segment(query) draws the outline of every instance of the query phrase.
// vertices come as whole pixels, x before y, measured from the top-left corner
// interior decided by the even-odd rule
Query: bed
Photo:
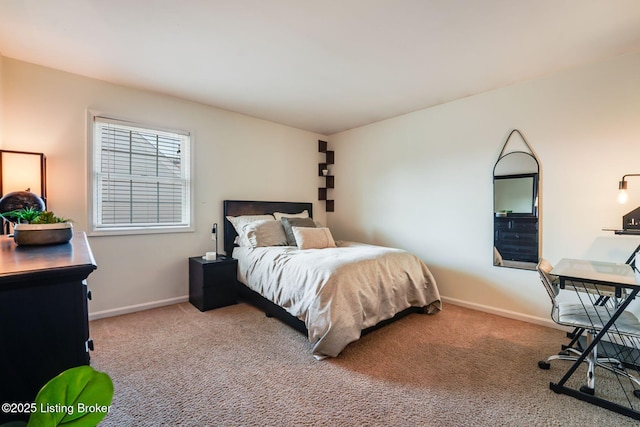
[[[425,264],[416,256],[403,250],[353,242],[333,241],[330,231],[324,227],[309,223],[313,217],[312,203],[224,200],[224,247],[226,254],[238,259],[238,293],[241,298],[264,310],[266,314],[277,318],[306,335],[313,346],[313,356],[318,359],[337,356],[347,345],[369,332],[410,313],[437,313],[441,308],[440,297],[434,278]],[[269,227],[268,238],[261,232]]]

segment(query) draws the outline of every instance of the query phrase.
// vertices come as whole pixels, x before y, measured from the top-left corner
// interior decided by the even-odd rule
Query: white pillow
[[[257,221],[262,220],[273,220],[275,219],[273,215],[266,214],[264,215],[258,215],[232,216],[228,216],[226,217],[231,223],[239,234],[240,234],[242,226],[248,223]]]
[[[309,216],[308,212],[307,210],[303,210],[302,212],[296,214],[292,214],[279,212],[274,212],[273,215],[274,216],[276,220],[280,220],[282,218],[308,218]]]
[[[267,214],[263,215],[257,215],[231,216],[226,216],[226,219],[230,221],[233,226],[238,234],[238,235],[233,242],[241,246],[250,246],[250,242],[248,242],[243,234],[242,228],[247,224],[253,222],[263,220],[273,220],[275,219],[272,215]]]
[[[320,249],[337,247],[329,229],[325,227],[323,228],[301,227],[292,227],[293,232],[299,249]]]
[[[282,225],[280,221],[272,220],[261,220],[259,221],[250,222],[242,226],[242,232],[238,235],[240,236],[239,243],[242,246],[258,247],[277,246],[287,246],[287,239]]]

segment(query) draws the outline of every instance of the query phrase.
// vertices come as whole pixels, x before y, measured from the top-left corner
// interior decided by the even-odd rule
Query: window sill
[[[105,228],[91,230],[86,234],[90,237],[115,236],[124,235],[139,235],[158,234],[181,233],[190,233],[195,231],[194,226],[177,226],[175,227],[117,227],[105,229]]]

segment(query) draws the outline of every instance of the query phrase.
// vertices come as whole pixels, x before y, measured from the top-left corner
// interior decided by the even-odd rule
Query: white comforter
[[[416,256],[402,250],[351,242],[338,242],[337,248],[299,250],[295,247],[262,247],[256,248],[238,247],[234,249],[233,257],[238,259],[238,280],[304,322],[309,332],[308,338],[313,345],[313,355],[319,359],[329,356],[335,357],[351,342],[359,338],[362,330],[392,317],[399,312],[412,306],[426,308],[427,313],[433,313],[441,309],[440,297],[434,278],[425,264]]]

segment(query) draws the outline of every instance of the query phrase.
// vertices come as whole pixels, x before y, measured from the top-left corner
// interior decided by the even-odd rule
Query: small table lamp
[[[0,197],[0,213],[4,213],[22,208],[29,207],[39,210],[46,210],[46,156],[42,153],[7,150],[0,150]],[[9,232],[9,225],[7,222],[3,228],[3,233]]]
[[[36,194],[46,202],[46,156],[42,153],[37,153],[20,151],[4,150],[0,150],[0,195],[3,196],[9,193],[19,191],[30,191]]]
[[[211,236],[214,246],[214,251],[212,252],[206,252],[204,257],[203,258],[207,260],[216,260],[217,258],[217,223],[214,223],[212,227]]]

